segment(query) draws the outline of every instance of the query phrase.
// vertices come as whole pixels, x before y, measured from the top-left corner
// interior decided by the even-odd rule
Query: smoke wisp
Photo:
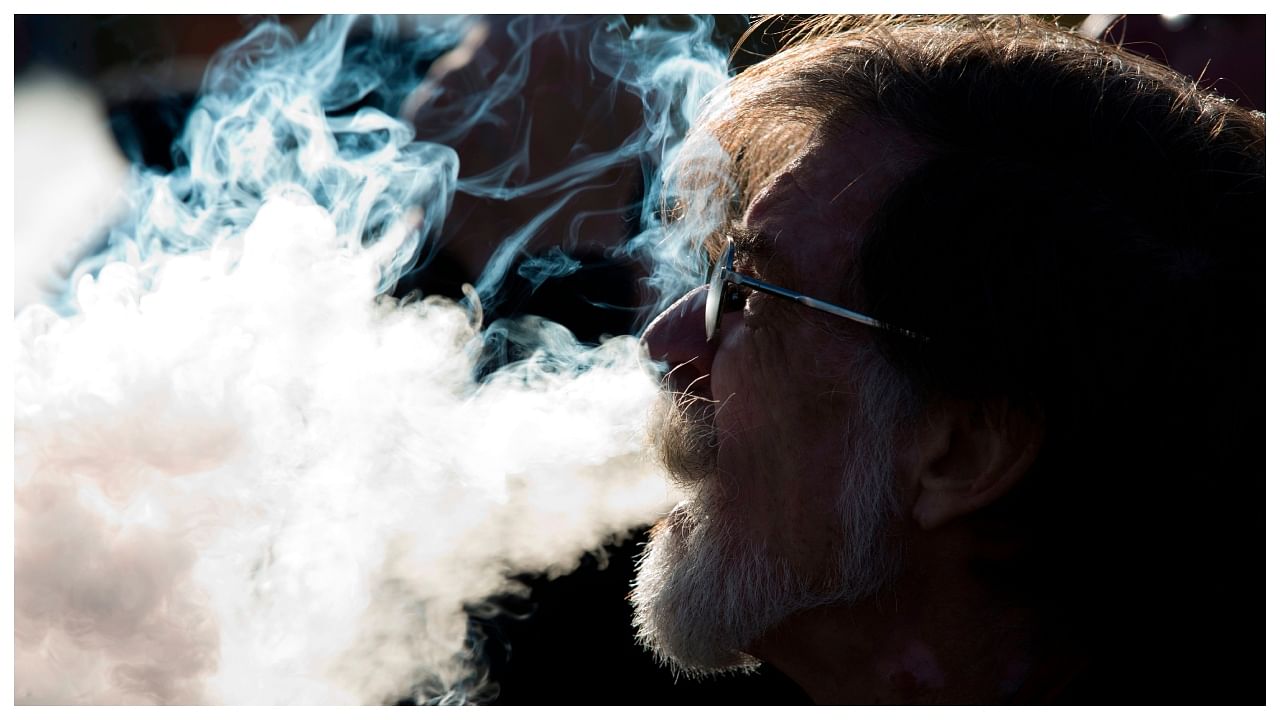
[[[486,294],[470,291],[466,300],[396,300],[386,293],[438,233],[458,188],[458,156],[445,144],[416,140],[412,127],[375,106],[345,111],[370,94],[384,93],[389,108],[430,90],[404,79],[372,49],[388,38],[414,37],[411,58],[440,53],[474,35],[466,19],[393,20],[329,18],[299,42],[280,25],[265,22],[216,60],[176,149],[176,173],[134,170],[126,219],[114,228],[106,251],[80,263],[62,304],[25,306],[15,320],[15,701],[47,704],[382,703],[413,693],[422,702],[463,702],[483,681],[483,662],[469,645],[465,604],[515,588],[514,572],[569,572],[583,552],[658,516],[672,504],[658,470],[645,455],[643,421],[657,391],[656,372],[631,336],[584,347],[564,328],[536,317],[481,326]],[[646,156],[656,169],[679,142],[698,98],[724,70],[724,56],[692,53],[709,28],[701,19],[679,34],[602,24],[588,47],[593,65],[644,100],[646,125],[612,155],[571,162],[560,179],[531,188],[506,182],[512,192],[547,192],[549,204],[610,164]],[[654,276],[674,291],[693,282],[696,262],[658,259]],[[480,377],[490,344],[504,337],[523,346],[522,359]],[[438,111],[462,124],[486,117],[477,96]],[[627,251],[654,254],[656,227],[648,222]],[[494,261],[511,263],[522,256],[519,236],[508,239]],[[529,273],[572,273],[572,262],[521,266]],[[357,26],[373,40],[353,52],[348,41]]]

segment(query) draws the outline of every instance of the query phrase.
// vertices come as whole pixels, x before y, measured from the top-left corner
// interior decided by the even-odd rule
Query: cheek
[[[812,423],[812,418],[806,414],[813,391],[806,386],[804,367],[798,367],[802,360],[796,356],[793,344],[787,342],[777,333],[761,327],[747,327],[740,316],[735,319],[736,328],[725,334],[714,361],[711,380],[713,396],[718,403],[716,424],[721,440],[773,438],[764,445],[775,449],[780,434],[787,434]]]
[[[719,405],[718,427],[730,434],[765,432],[773,434],[800,434],[806,437],[821,436],[834,433],[841,435],[853,401],[847,368],[836,367],[831,359],[839,356],[829,348],[830,336],[804,323],[763,323],[755,327],[746,327],[740,318],[735,318],[735,328],[725,334],[716,354],[711,373],[712,395]]]
[[[715,398],[721,402],[715,423],[719,440],[718,467],[726,501],[733,513],[773,543],[785,545],[790,553],[809,553],[809,546],[825,544],[828,527],[834,524],[835,505],[844,465],[849,394],[846,388],[833,386],[823,369],[815,366],[813,354],[799,349],[805,338],[783,343],[764,330],[727,332],[713,368],[712,382]]]

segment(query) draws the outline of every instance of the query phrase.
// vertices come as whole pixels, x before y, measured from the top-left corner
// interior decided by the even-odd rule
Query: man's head
[[[653,537],[636,595],[644,639],[693,673],[751,660],[735,655],[769,626],[796,610],[834,602],[856,602],[877,589],[891,574],[895,564],[886,534],[894,507],[891,441],[909,402],[900,379],[873,348],[870,327],[839,327],[841,321],[775,297],[753,294],[742,307],[726,307],[715,346],[704,342],[704,287],[690,294],[653,325],[646,337],[651,349],[687,363],[668,377],[680,393],[663,405],[654,437],[663,461],[690,497]],[[844,136],[837,155],[829,144],[813,144],[758,194],[743,213],[735,266],[739,271],[822,298],[839,298],[847,269],[833,262],[860,233],[849,212],[866,212],[902,179],[910,166],[910,145],[889,142],[886,131],[868,128]],[[849,186],[848,163],[860,168],[855,188]]]
[[[1258,448],[1262,409],[1247,394],[1262,366],[1263,122],[1162,67],[1031,20],[893,20],[809,28],[792,47],[743,73],[709,107],[698,130],[722,146],[734,181],[709,189],[725,200],[726,217],[753,238],[739,255],[738,270],[922,333],[928,343],[839,320],[758,292],[728,311],[714,343],[701,336],[703,290],[696,290],[654,322],[646,335],[653,355],[676,366],[668,380],[678,393],[655,437],[689,498],[655,531],[634,593],[641,638],[674,663],[696,672],[750,663],[742,655],[787,616],[821,605],[854,605],[892,587],[946,528],[962,527],[970,538],[1013,548],[1001,561],[974,568],[1012,605],[1036,607],[1052,632],[1076,634],[1091,651],[1122,635],[1132,657],[1211,654],[1225,621],[1171,624],[1188,611],[1225,607],[1201,575],[1228,548],[1257,558],[1263,518],[1240,518],[1262,486],[1245,454]],[[1153,665],[1130,673],[1141,685],[1172,679]]]

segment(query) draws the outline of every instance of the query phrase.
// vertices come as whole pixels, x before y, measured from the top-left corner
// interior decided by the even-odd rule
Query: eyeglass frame
[[[734,251],[734,240],[730,238],[708,277],[708,293],[706,303],[705,325],[707,341],[712,341],[719,332],[722,313],[722,299],[725,287],[731,283],[796,302],[811,308],[869,326],[893,332],[915,340],[928,342],[927,337],[913,331],[901,328],[844,307],[823,301],[786,288],[780,287],[740,273],[733,269]]]

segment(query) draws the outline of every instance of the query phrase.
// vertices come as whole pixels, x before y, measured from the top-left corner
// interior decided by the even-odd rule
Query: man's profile
[[[687,498],[652,531],[632,598],[639,639],[678,671],[699,676],[770,662],[821,703],[1260,702],[1263,667],[1263,534],[1260,382],[1263,358],[1264,120],[1159,64],[1028,18],[815,21],[801,27],[788,48],[740,74],[707,108],[692,138],[713,139],[725,153],[725,175],[698,167],[725,208],[721,232],[706,240],[723,273],[667,309],[644,334],[652,358],[667,362],[669,396],[653,432],[658,455]],[[876,321],[853,319],[753,285],[763,282]]]

